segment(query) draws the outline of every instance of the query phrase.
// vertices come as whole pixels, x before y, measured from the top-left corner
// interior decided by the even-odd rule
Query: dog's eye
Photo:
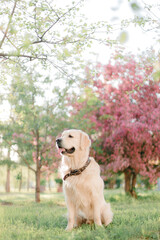
[[[73,136],[71,135],[69,135],[69,138],[73,138]]]

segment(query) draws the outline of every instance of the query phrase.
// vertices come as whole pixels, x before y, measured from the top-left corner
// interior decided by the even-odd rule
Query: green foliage
[[[19,172],[16,176],[16,180],[18,180],[18,181],[22,179],[22,172]]]
[[[74,108],[71,110],[72,118],[71,116],[72,127],[79,129],[81,129],[88,132],[88,134],[94,134],[95,132],[95,130],[91,127],[95,124],[94,123],[90,121],[89,117],[87,118],[83,117],[86,116],[90,116],[91,113],[92,115],[93,109],[96,110],[101,104],[101,103],[96,95],[92,89],[93,85],[90,86],[88,83],[88,86],[82,85],[81,88],[81,93],[79,97],[75,96],[76,97],[72,99],[73,103],[72,107]],[[81,105],[83,106],[77,109],[75,103],[77,103],[80,107]]]
[[[6,165],[10,167],[15,168],[17,167],[17,163],[13,161],[9,160],[11,159],[6,159],[4,160],[0,160],[0,165]]]
[[[44,1],[46,0],[24,0],[18,1],[16,0],[11,2],[2,0],[1,2],[0,19],[0,28],[3,34],[0,40],[0,45],[1,51],[0,56],[6,60],[0,63],[6,80],[11,68],[13,69],[17,63],[23,68],[30,65],[29,62],[34,62],[44,69],[49,68],[54,68],[54,72],[58,72],[61,76],[63,75],[67,76],[68,80],[71,79],[77,80],[79,75],[74,72],[69,70],[79,68],[79,63],[83,56],[83,52],[86,48],[91,46],[93,40],[96,39],[96,29],[104,29],[108,33],[110,28],[106,23],[97,22],[99,23],[88,23],[85,16],[80,13],[80,9],[82,8],[85,1],[84,0],[76,1],[69,1],[68,4],[60,1],[52,0]],[[106,41],[105,38],[98,41]],[[78,68],[76,66],[78,62]],[[68,73],[72,72],[72,74]]]
[[[41,186],[45,186],[46,184],[46,180],[45,179],[41,179],[40,184]]]
[[[154,80],[156,81],[160,81],[160,71],[156,71],[153,75]]]
[[[114,218],[113,223],[106,228],[97,227],[86,225],[66,233],[65,228],[67,224],[67,212],[62,193],[52,194],[42,194],[42,202],[38,204],[33,203],[34,195],[32,194],[17,194],[3,195],[1,198],[1,204],[4,201],[11,201],[14,205],[6,206],[0,205],[0,212],[1,216],[0,223],[0,235],[1,239],[12,240],[42,239],[53,240],[73,239],[80,240],[90,240],[94,239],[101,240],[110,240],[114,239],[123,240],[134,239],[132,240],[145,239],[160,239],[160,221],[159,217],[160,213],[160,192],[141,192],[138,200],[135,200],[125,195],[123,191],[119,190],[114,190],[110,191],[105,191],[106,200],[110,202],[114,213]],[[46,201],[49,197],[51,201]]]
[[[132,10],[135,11],[135,12],[140,10],[141,9],[139,5],[135,2],[132,2],[131,5]]]
[[[54,116],[53,111],[53,103],[50,107],[50,103],[46,101],[44,94],[45,90],[46,81],[49,85],[50,80],[46,80],[46,78],[44,83],[41,75],[35,71],[32,75],[31,73],[24,74],[20,68],[19,71],[15,73],[15,77],[11,84],[8,99],[11,105],[11,113],[12,117],[10,122],[1,125],[1,129],[3,133],[3,139],[6,144],[17,145],[18,147],[18,153],[21,161],[29,164],[33,164],[33,153],[38,151],[38,156],[41,156],[41,160],[47,161],[50,165],[53,161],[53,152],[49,157],[48,153],[54,143],[55,142],[51,142],[51,137],[56,136],[57,133],[55,129],[57,120]],[[40,155],[40,151],[46,153],[45,157]]]
[[[55,181],[56,183],[61,184],[63,183],[61,182],[63,182],[61,178],[56,178]]]
[[[128,33],[126,31],[122,31],[119,36],[119,40],[121,44],[122,42],[122,44],[126,42],[127,42],[128,38]]]

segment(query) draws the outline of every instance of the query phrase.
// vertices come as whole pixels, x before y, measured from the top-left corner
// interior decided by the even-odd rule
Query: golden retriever
[[[91,141],[86,133],[85,133],[80,130],[73,129],[71,130],[67,130],[63,132],[61,137],[56,140],[57,146],[62,156],[62,163],[60,169],[63,180],[63,188],[65,196],[65,199],[68,211],[68,224],[66,229],[70,230],[74,227],[78,227],[83,223],[87,223],[89,224],[94,223],[97,225],[102,226],[102,224],[107,225],[112,222],[113,214],[111,210],[110,204],[105,202],[104,195],[103,196],[104,184],[102,179],[100,176],[100,168],[96,161],[91,157],[89,157],[89,150],[91,145]]]

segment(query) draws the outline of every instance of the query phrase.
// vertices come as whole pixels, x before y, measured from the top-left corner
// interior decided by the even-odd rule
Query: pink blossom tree
[[[159,170],[160,140],[160,84],[159,80],[153,78],[154,70],[152,65],[147,58],[139,59],[138,60],[133,56],[125,56],[123,59],[116,56],[106,65],[99,64],[97,67],[97,79],[94,79],[94,95],[97,100],[93,106],[91,111],[84,114],[84,118],[89,117],[92,124],[92,126],[97,134],[97,149],[99,149],[96,158],[102,163],[105,170],[110,170],[115,173],[119,172],[124,173],[125,179],[125,191],[135,197],[136,197],[135,187],[137,174],[149,177],[150,181],[155,181],[160,174]],[[78,107],[80,109],[87,105],[88,100],[85,95],[84,101],[81,101]]]

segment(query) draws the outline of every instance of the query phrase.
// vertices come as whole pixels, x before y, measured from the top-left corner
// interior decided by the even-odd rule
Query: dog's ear
[[[90,147],[91,145],[91,140],[90,140],[88,135],[86,133],[82,132],[80,134],[80,149],[83,150]]]

